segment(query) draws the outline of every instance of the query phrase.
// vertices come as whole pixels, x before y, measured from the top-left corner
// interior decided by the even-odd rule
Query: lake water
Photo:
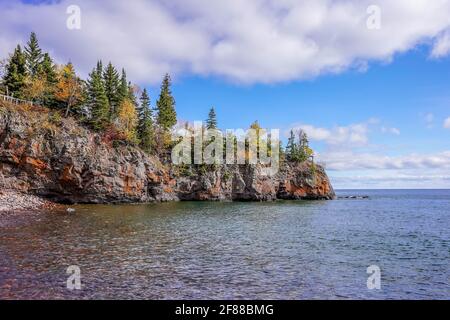
[[[0,233],[0,298],[57,299],[324,299],[450,299],[450,190],[414,190],[339,191],[337,195],[369,195],[370,199],[325,201],[290,201],[270,203],[219,203],[195,202],[116,206],[75,206],[76,212],[72,214],[52,212],[1,218]],[[70,291],[66,288],[67,268],[72,265],[80,266],[82,289]],[[381,270],[381,290],[368,290],[367,285],[367,267],[377,265]]]

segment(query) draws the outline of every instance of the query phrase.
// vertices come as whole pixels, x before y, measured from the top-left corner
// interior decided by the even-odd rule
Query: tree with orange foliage
[[[56,85],[55,97],[57,101],[63,102],[66,106],[65,116],[67,117],[73,107],[77,105],[82,101],[83,95],[83,89],[81,80],[77,76],[74,69],[73,64],[69,63],[61,68],[58,73],[58,81]]]

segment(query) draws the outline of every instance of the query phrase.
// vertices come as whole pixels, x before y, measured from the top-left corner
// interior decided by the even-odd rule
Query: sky
[[[378,1],[352,0],[216,0],[175,0],[91,1],[85,0],[43,1],[0,0],[0,57],[5,58],[18,43],[25,43],[31,31],[36,31],[42,48],[50,53],[58,63],[72,62],[81,76],[85,77],[99,59],[113,62],[117,67],[126,69],[130,79],[142,88],[148,88],[155,103],[163,74],[171,73],[179,120],[189,121],[204,120],[211,105],[216,108],[220,127],[227,129],[247,128],[256,119],[264,128],[279,128],[285,140],[291,129],[303,129],[308,133],[318,161],[324,164],[335,188],[450,188],[450,14],[450,0],[382,0]]]

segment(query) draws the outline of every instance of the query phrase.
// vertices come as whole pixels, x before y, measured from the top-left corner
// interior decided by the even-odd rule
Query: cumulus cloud
[[[395,135],[400,135],[400,133],[401,133],[399,129],[394,127],[390,128],[391,127],[382,127],[381,130],[382,133],[389,133]]]
[[[433,129],[434,118],[434,114],[432,113],[428,113],[424,115],[424,119],[426,123],[427,128],[431,129],[432,127]]]
[[[430,55],[433,58],[440,58],[446,56],[450,53],[450,32],[446,31],[448,32],[443,33],[440,37],[438,37],[433,47],[432,51]]]
[[[377,154],[365,153],[357,153],[350,151],[330,151],[319,155],[320,160],[326,164],[327,169],[341,171],[349,170],[384,169],[393,169],[397,170],[412,169],[450,169],[450,151],[427,155],[419,154],[411,154],[404,156],[400,156],[394,157]]]
[[[316,154],[316,159],[327,168],[338,186],[364,185],[356,180],[358,176],[365,177],[365,185],[372,183],[380,185],[390,185],[394,187],[406,186],[408,181],[405,177],[409,177],[412,183],[416,183],[420,187],[421,180],[417,177],[424,176],[430,177],[434,174],[428,171],[440,171],[435,174],[435,180],[439,180],[440,186],[449,185],[449,180],[442,178],[450,173],[450,151],[437,152],[432,154],[412,153],[396,156],[391,156],[384,154],[387,146],[372,144],[370,134],[374,132],[380,132],[388,134],[399,135],[400,129],[393,127],[383,126],[381,121],[377,119],[370,119],[365,122],[330,128],[318,127],[308,124],[300,124],[291,126],[295,130],[304,130],[308,135],[311,141],[317,141],[325,143],[325,148]],[[369,173],[374,173],[378,176],[383,172],[392,179],[391,183],[385,178],[375,181]],[[394,183],[397,177],[403,177],[399,183]],[[427,181],[432,185],[432,178]],[[359,175],[353,172],[364,173]],[[448,120],[450,128],[450,117]],[[423,184],[426,179],[422,179]]]
[[[449,129],[450,129],[450,117],[448,117],[444,122],[444,128]]]
[[[444,172],[428,172],[424,174],[395,172],[395,175],[391,172],[383,172],[376,174],[361,175],[359,174],[344,176],[335,176],[331,175],[331,179],[334,187],[337,189],[343,188],[350,189],[367,189],[380,188],[384,189],[388,188],[407,189],[413,188],[420,189],[427,189],[448,188],[450,181],[450,176]]]
[[[308,137],[312,140],[317,141],[322,141],[331,146],[340,146],[344,145],[357,147],[358,146],[363,146],[367,145],[368,141],[368,123],[359,123],[355,124],[352,124],[348,126],[337,126],[330,129],[326,128],[316,127],[312,125],[306,124],[300,124],[291,126],[291,129],[295,131],[302,130],[307,133]]]
[[[441,56],[448,53],[445,35],[450,26],[448,15],[450,11],[450,1],[406,0],[378,0],[377,4],[381,10],[381,29],[367,29],[367,8],[372,4],[371,0],[332,1],[328,0],[260,0],[246,1],[234,0],[218,1],[196,0],[151,1],[143,0],[123,1],[119,0],[103,1],[75,0],[47,1],[39,5],[32,5],[13,0],[0,2],[1,17],[0,22],[0,53],[3,57],[20,41],[24,41],[31,30],[37,31],[43,45],[61,62],[72,61],[85,75],[100,57],[127,68],[132,79],[139,83],[154,83],[159,81],[163,73],[170,72],[174,75],[190,74],[219,76],[239,83],[273,83],[313,77],[326,73],[336,73],[352,68],[364,70],[370,61],[390,61],[396,53],[408,51],[421,43],[436,41],[432,55]],[[79,5],[82,11],[82,30],[68,30],[66,26],[66,7],[72,4]]]

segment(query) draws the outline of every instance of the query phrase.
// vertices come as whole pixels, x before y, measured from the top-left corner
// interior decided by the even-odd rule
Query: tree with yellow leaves
[[[25,98],[38,103],[38,104],[42,104],[43,101],[46,93],[49,91],[49,87],[45,78],[43,77],[33,77],[27,76],[25,80],[25,88],[24,86],[23,93]]]
[[[116,121],[117,128],[124,134],[127,140],[133,143],[137,143],[137,133],[138,115],[134,103],[128,99],[124,99],[119,108],[119,112]]]
[[[77,105],[82,101],[83,93],[83,89],[81,80],[77,76],[74,69],[73,65],[70,63],[61,68],[58,73],[58,81],[56,85],[55,95],[55,99],[65,104],[65,116],[67,117],[73,107]]]

